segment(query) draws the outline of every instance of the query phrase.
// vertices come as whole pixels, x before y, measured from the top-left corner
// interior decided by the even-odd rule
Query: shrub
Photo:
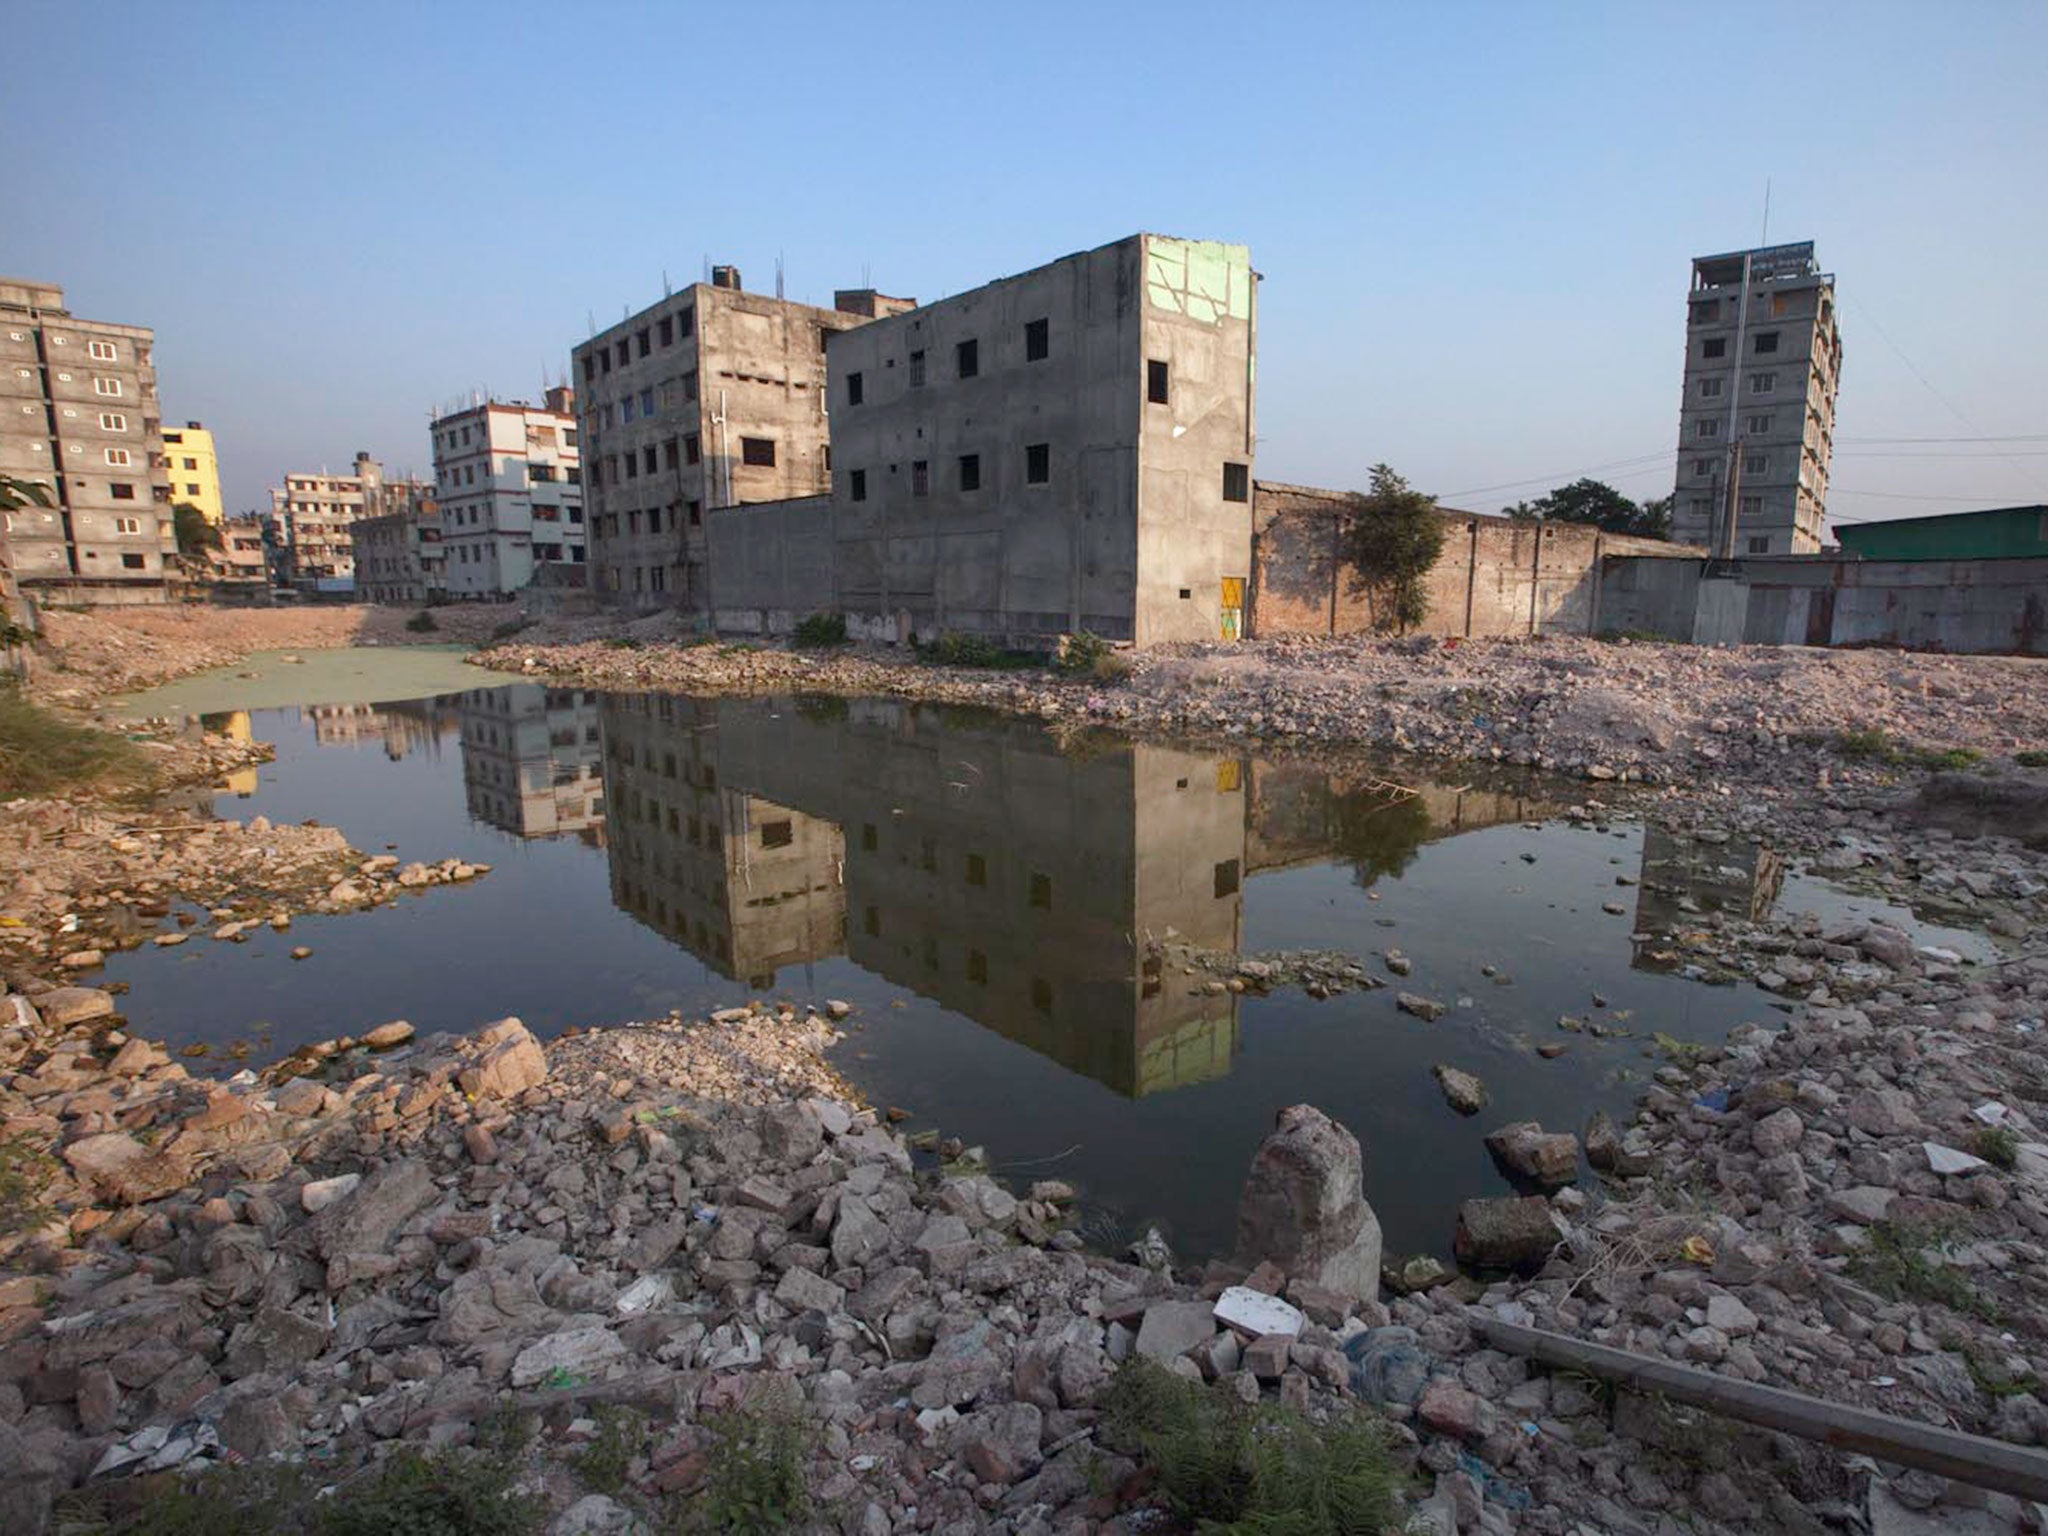
[[[620,650],[638,650],[643,648],[643,643],[640,639],[629,636],[613,636],[605,639],[602,643],[607,647]]]
[[[399,1536],[538,1536],[546,1513],[539,1497],[516,1490],[511,1462],[472,1453],[403,1451],[343,1484],[328,1498],[296,1467],[263,1464],[182,1472],[97,1485],[74,1498],[59,1513],[55,1529],[74,1536]]]
[[[0,1139],[0,1238],[28,1231],[41,1224],[47,1214],[42,1197],[56,1171],[56,1163],[47,1153],[22,1136]]]
[[[76,724],[30,703],[14,683],[0,683],[0,798],[42,794],[95,785],[119,789],[144,788],[151,776],[140,749],[123,736]]]
[[[2014,762],[2021,767],[2048,767],[2048,750],[2036,749],[2026,749],[2014,753]]]
[[[927,642],[918,642],[916,649],[921,659],[933,665],[988,669],[1011,668],[1030,664],[1030,658],[1008,651],[984,636],[948,633]]]
[[[615,1495],[624,1488],[632,1462],[641,1452],[647,1437],[647,1421],[644,1414],[625,1406],[607,1405],[594,1409],[593,1418],[597,1426],[596,1433],[574,1460],[575,1470],[593,1492]]]
[[[2000,1169],[2011,1170],[2017,1166],[2020,1143],[2018,1135],[2007,1126],[1981,1128],[1973,1138],[1972,1149],[1976,1155]]]
[[[1898,749],[1884,729],[1870,729],[1846,731],[1838,736],[1835,743],[1838,754],[1852,760],[1874,760],[1887,762],[1896,761]]]
[[[1068,636],[1053,664],[1056,670],[1069,674],[1080,675],[1092,673],[1098,662],[1114,653],[1110,642],[1086,630]]]
[[[1155,1471],[1172,1512],[1196,1528],[1223,1536],[1263,1536],[1267,1533],[1326,1532],[1365,1536],[1399,1525],[1400,1477],[1386,1424],[1354,1407],[1319,1425],[1277,1404],[1244,1405],[1220,1387],[1187,1381],[1140,1357],[1120,1366],[1105,1397],[1100,1434],[1108,1447],[1139,1456]]]
[[[732,1410],[712,1415],[705,1421],[715,1438],[704,1488],[682,1513],[676,1527],[678,1536],[694,1536],[695,1532],[740,1533],[784,1529],[806,1520],[812,1508],[806,1474],[813,1447],[812,1426],[791,1408]]]
[[[405,622],[405,629],[414,633],[427,633],[436,632],[439,626],[430,612],[422,609]]]
[[[842,645],[849,641],[845,616],[840,613],[819,612],[809,615],[798,623],[793,634],[794,643],[799,646],[818,648]]]
[[[1350,496],[1350,518],[1344,537],[1346,558],[1354,568],[1353,585],[1366,595],[1376,631],[1403,633],[1428,618],[1428,596],[1425,579],[1442,552],[1448,522],[1439,514],[1434,497],[1412,490],[1407,481],[1383,463],[1371,470],[1370,491]]]
[[[1936,1303],[1990,1322],[2001,1315],[1996,1302],[1981,1292],[1966,1273],[1940,1256],[1949,1234],[1935,1226],[1881,1221],[1866,1229],[1867,1245],[1851,1262],[1851,1273],[1869,1288],[1892,1300],[1911,1300]]]

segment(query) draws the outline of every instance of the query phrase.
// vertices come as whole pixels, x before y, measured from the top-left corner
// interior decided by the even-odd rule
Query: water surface
[[[1485,1129],[1519,1118],[1577,1130],[1596,1107],[1624,1113],[1655,1062],[1651,1036],[1717,1042],[1737,1022],[1774,1020],[1774,1000],[1746,985],[1705,986],[1651,939],[1706,908],[1777,900],[1780,870],[1765,849],[1694,846],[1625,820],[1604,831],[1560,819],[1564,791],[1537,781],[1427,783],[1412,762],[1349,761],[1341,768],[1090,735],[1066,740],[1034,723],[970,710],[881,700],[697,700],[512,684],[382,704],[345,702],[214,716],[208,723],[276,744],[277,761],[235,777],[214,800],[219,815],[337,824],[360,849],[490,863],[490,876],[362,914],[300,918],[288,933],[126,952],[109,961],[136,1029],[177,1044],[238,1042],[256,1058],[400,1017],[423,1029],[464,1029],[513,1013],[541,1032],[720,1007],[753,996],[852,1001],[858,1010],[836,1063],[874,1101],[984,1148],[1008,1177],[1062,1176],[1084,1188],[1091,1234],[1106,1240],[1158,1223],[1185,1256],[1228,1248],[1242,1173],[1278,1108],[1307,1099],[1348,1124],[1365,1147],[1367,1190],[1396,1250],[1446,1251],[1457,1200],[1507,1190],[1480,1143]],[[1216,993],[1174,961],[1180,944],[1211,951],[1341,950],[1385,976],[1382,952],[1398,948],[1414,970],[1382,991]],[[1492,1106],[1470,1121],[1445,1106],[1428,1070],[1439,1061],[1477,1072],[1492,1088]],[[1427,1024],[1395,1008],[1399,988],[1441,999],[1451,1011]]]

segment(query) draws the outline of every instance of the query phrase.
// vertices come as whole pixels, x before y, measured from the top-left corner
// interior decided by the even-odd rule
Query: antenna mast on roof
[[[1771,179],[1767,177],[1763,208],[1762,232],[1759,243],[1762,247],[1768,244],[1768,232],[1772,184]]]
[[[785,296],[784,258],[782,253],[778,252],[775,265],[775,292],[777,300],[782,300]]]
[[[668,272],[664,266],[662,273],[662,282],[665,300],[671,297],[673,292]]]

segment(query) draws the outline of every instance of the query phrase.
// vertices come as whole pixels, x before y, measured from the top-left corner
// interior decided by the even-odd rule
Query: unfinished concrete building
[[[898,641],[958,631],[1041,649],[1079,630],[1141,645],[1242,635],[1251,562],[1256,279],[1246,247],[1138,234],[928,306],[894,314],[830,340],[833,476],[831,496],[719,519],[712,527],[714,607],[721,629],[781,631],[813,609],[841,610],[855,633]]]
[[[1717,557],[1809,553],[1821,549],[1841,359],[1833,275],[1820,272],[1811,241],[1697,258],[1692,269],[1673,525],[1673,540],[1708,546]]]
[[[51,504],[2,514],[14,577],[26,593],[60,590],[85,601],[160,596],[175,545],[151,328],[79,319],[67,310],[61,286],[0,277],[0,473],[47,487]]]
[[[470,815],[524,839],[574,834],[592,842],[602,841],[605,823],[598,696],[594,691],[527,684],[469,690],[459,696],[460,738],[466,801]]]
[[[450,597],[473,599],[507,598],[535,583],[579,585],[586,558],[586,534],[578,422],[571,388],[548,389],[541,407],[522,401],[483,400],[439,416],[432,424],[445,588]]]
[[[704,524],[711,509],[820,493],[828,488],[830,471],[824,348],[827,335],[866,323],[868,316],[744,292],[737,268],[719,266],[709,282],[675,293],[573,349],[573,366],[582,404],[582,442],[591,586],[598,598],[635,611],[669,606],[709,612]],[[869,293],[871,310],[894,302]]]

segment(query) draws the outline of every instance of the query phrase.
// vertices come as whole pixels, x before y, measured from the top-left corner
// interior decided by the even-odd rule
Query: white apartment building
[[[573,390],[563,387],[548,390],[543,405],[487,400],[435,419],[432,429],[447,594],[453,598],[490,599],[515,594],[536,582],[579,585],[586,554],[582,476]]]

